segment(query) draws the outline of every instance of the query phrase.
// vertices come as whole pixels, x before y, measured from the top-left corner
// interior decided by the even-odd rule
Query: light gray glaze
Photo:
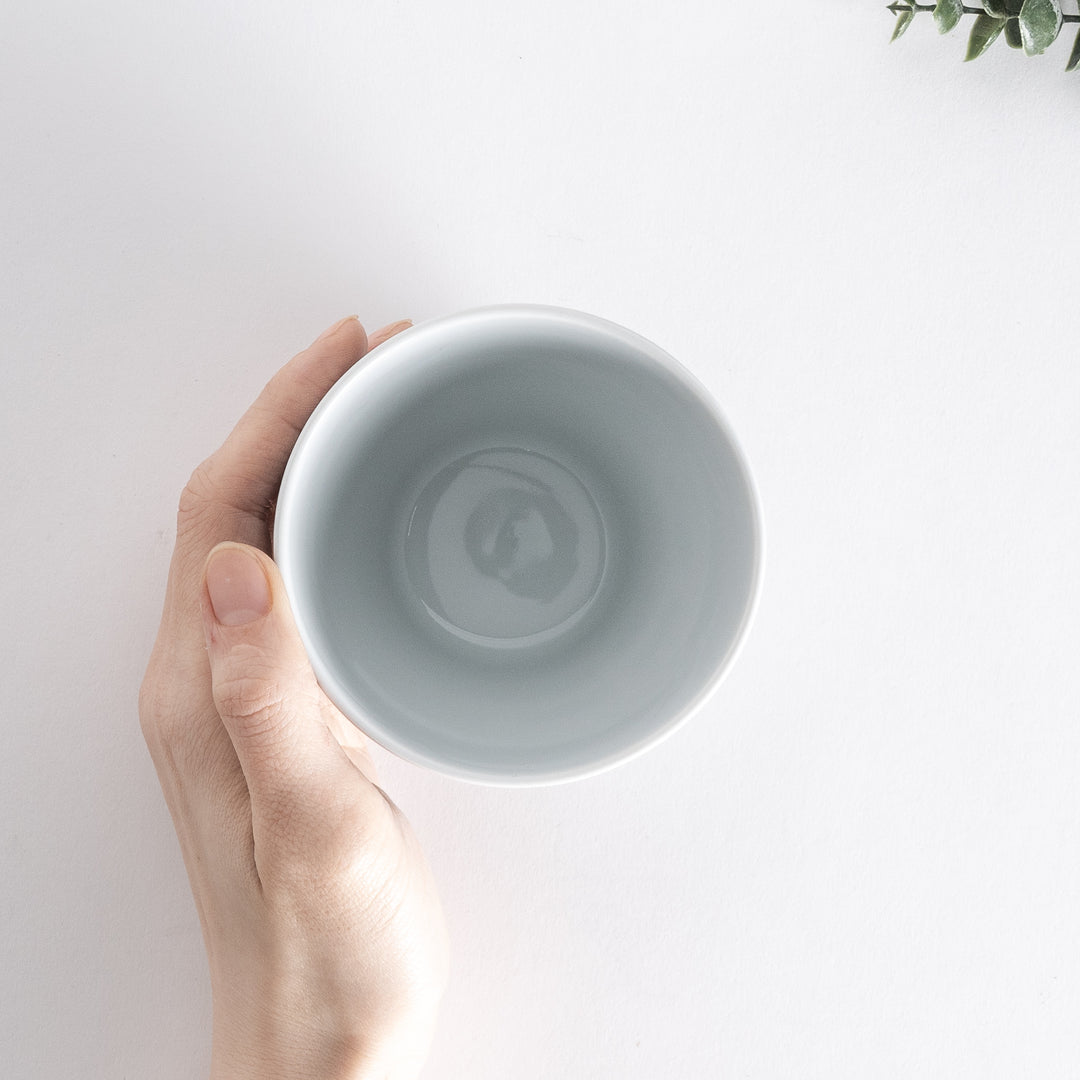
[[[719,680],[746,628],[759,578],[761,539],[756,499],[742,457],[715,408],[692,378],[659,349],[611,323],[558,309],[517,306],[468,312],[411,329],[383,346],[334,386],[305,429],[290,461],[276,510],[275,547],[296,617],[320,682],[339,707],[380,744],[408,759],[460,777],[496,783],[552,782],[592,773],[639,752],[677,724]]]
[[[523,647],[552,639],[582,617],[600,588],[605,562],[604,528],[598,509],[581,482],[557,462],[526,448],[499,447],[467,455],[443,469],[425,486],[411,514],[404,544],[405,566],[413,589],[437,623],[466,640],[495,647]]]

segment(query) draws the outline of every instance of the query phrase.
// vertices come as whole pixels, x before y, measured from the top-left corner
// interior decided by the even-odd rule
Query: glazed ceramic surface
[[[725,422],[703,389],[667,353],[621,327],[579,312],[525,305],[478,309],[415,327],[393,338],[340,380],[312,415],[289,462],[276,510],[274,548],[319,683],[342,711],[379,744],[407,759],[464,779],[500,784],[550,783],[594,773],[641,752],[679,724],[720,681],[746,631],[758,587],[762,549],[760,514],[747,466]]]

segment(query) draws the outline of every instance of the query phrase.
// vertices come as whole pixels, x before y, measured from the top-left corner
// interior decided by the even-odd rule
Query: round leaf
[[[1018,19],[1024,50],[1029,55],[1042,54],[1057,37],[1062,24],[1062,13],[1059,0],[1024,0]]]
[[[983,0],[983,7],[987,15],[1000,19],[1008,17],[1010,13],[1004,0]]]
[[[1023,47],[1023,43],[1018,19],[1014,18],[1006,20],[1004,32],[1006,42],[1012,49],[1019,49]]]
[[[954,29],[960,21],[964,12],[962,0],[938,0],[933,11],[933,17],[940,33],[944,34]]]

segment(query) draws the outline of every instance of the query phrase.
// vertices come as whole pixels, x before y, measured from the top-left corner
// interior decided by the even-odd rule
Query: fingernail
[[[271,609],[270,591],[266,576],[256,557],[247,549],[241,546],[225,546],[215,550],[211,555],[206,570],[206,585],[214,615],[219,623],[225,626],[241,626],[266,615]]]
[[[315,339],[315,343],[321,341],[330,336],[349,321],[358,320],[358,315],[350,315],[340,320],[325,330]]]

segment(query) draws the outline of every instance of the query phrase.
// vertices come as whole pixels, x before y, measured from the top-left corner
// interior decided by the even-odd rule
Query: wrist
[[[329,1030],[327,1025],[312,1017],[280,1019],[265,1014],[252,1024],[250,1016],[241,1026],[215,1018],[209,1080],[413,1080],[420,1075],[432,1034],[428,1024],[411,1024],[407,1018],[385,1030],[377,1023],[368,1024],[368,1030],[344,1032]]]
[[[261,1045],[224,1045],[215,1037],[211,1059],[210,1080],[376,1080],[381,1080],[385,1073],[378,1075],[368,1056],[360,1048],[341,1044],[302,1048]]]

